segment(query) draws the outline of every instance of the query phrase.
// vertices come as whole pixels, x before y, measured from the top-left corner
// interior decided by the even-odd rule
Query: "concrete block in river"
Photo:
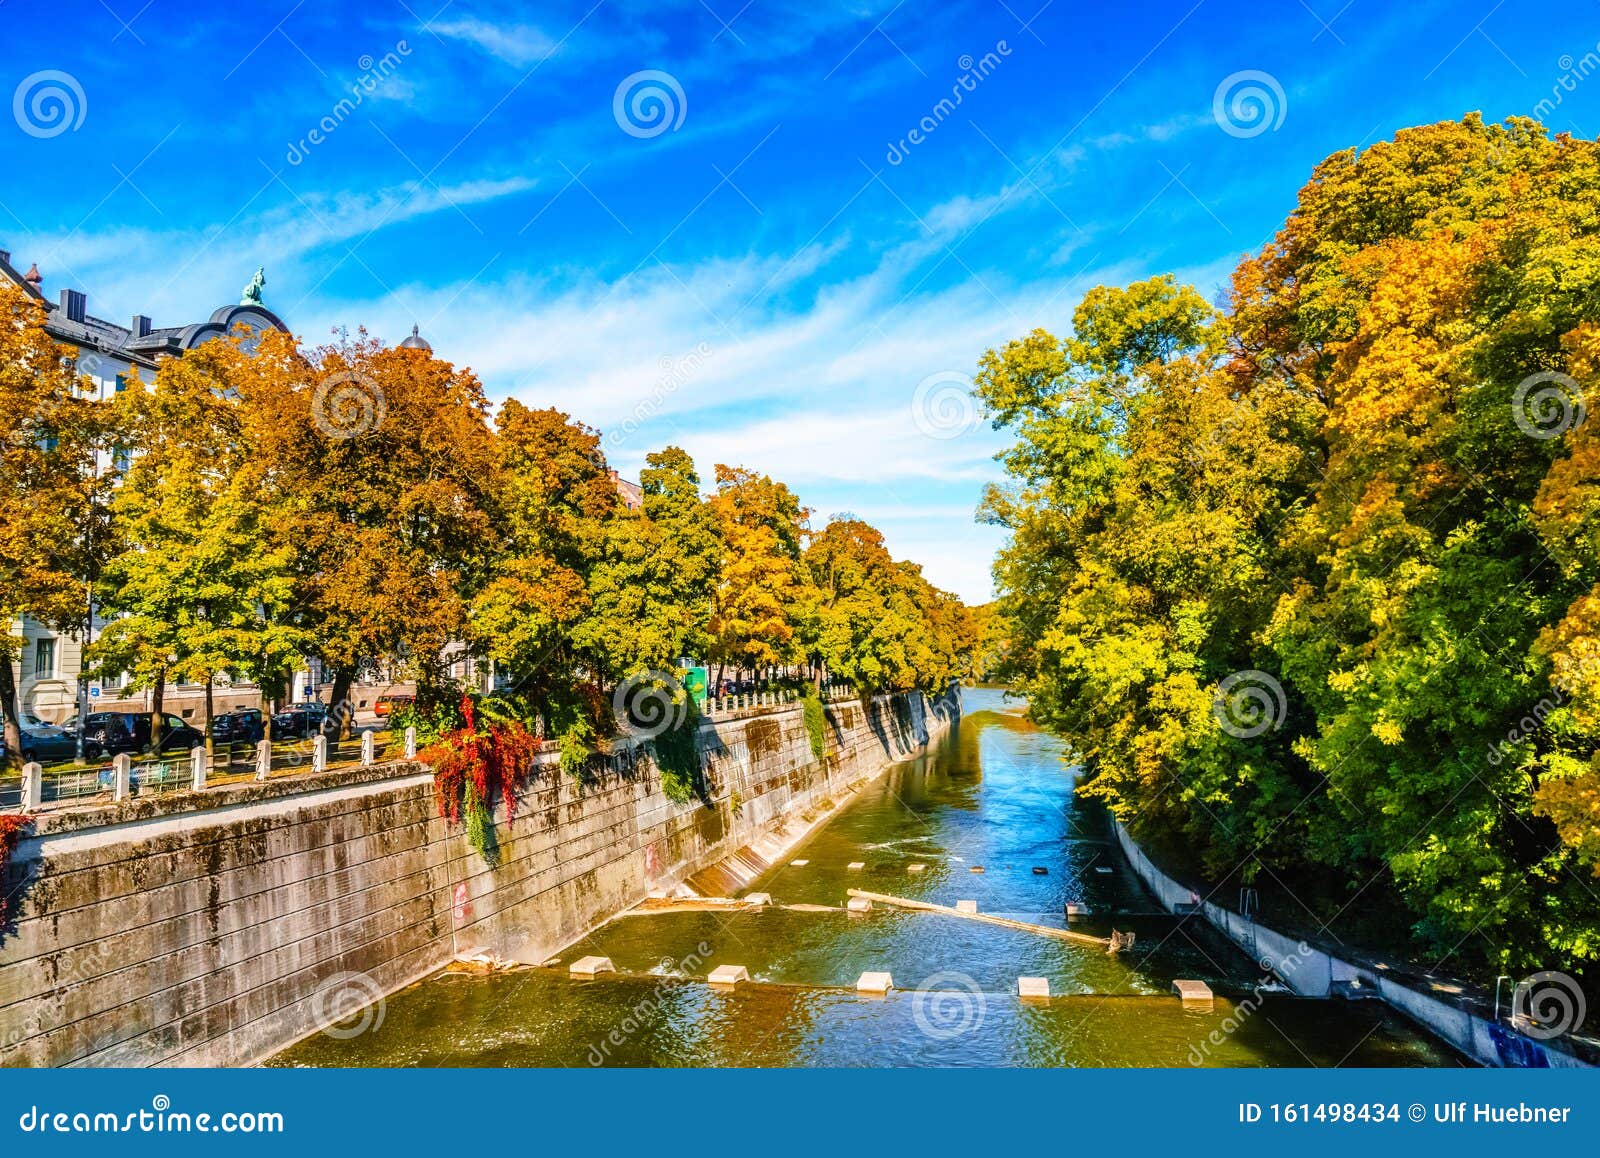
[[[856,984],[857,992],[883,995],[893,987],[892,976],[887,972],[868,971],[861,974]]]
[[[1213,994],[1208,985],[1198,980],[1179,979],[1172,982],[1172,989],[1179,997],[1184,1007],[1203,1008],[1211,1008],[1213,1004]]]

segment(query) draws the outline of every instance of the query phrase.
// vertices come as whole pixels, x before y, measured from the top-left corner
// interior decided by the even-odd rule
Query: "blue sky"
[[[674,441],[689,448],[708,478],[714,462],[742,463],[785,479],[822,518],[847,509],[883,528],[893,550],[969,600],[986,599],[997,532],[971,520],[1001,438],[976,421],[961,394],[983,350],[1041,325],[1062,334],[1084,289],[1171,270],[1214,297],[1238,256],[1267,240],[1318,159],[1412,125],[1481,110],[1487,119],[1526,114],[1560,91],[1549,126],[1589,137],[1600,131],[1600,80],[1583,61],[1600,47],[1600,3],[1541,4],[1533,17],[1509,3],[1081,3],[1008,0],[936,5],[716,0],[489,5],[472,0],[263,1],[231,7],[152,0],[6,0],[0,15],[13,120],[0,120],[8,172],[0,187],[0,246],[45,273],[45,290],[86,289],[95,315],[121,320],[142,311],[162,325],[197,320],[233,300],[258,264],[266,267],[266,301],[309,343],[346,324],[397,342],[417,322],[440,355],[475,368],[493,397],[556,405],[605,432],[612,463],[634,475],[645,452]],[[67,94],[67,118],[30,98],[50,86]]]

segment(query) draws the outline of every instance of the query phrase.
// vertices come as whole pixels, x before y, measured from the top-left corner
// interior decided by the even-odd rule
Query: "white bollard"
[[[405,758],[409,760],[415,760],[417,752],[417,743],[416,728],[414,726],[405,728]]]
[[[361,759],[361,765],[366,766],[375,764],[375,736],[371,728],[362,732]]]
[[[24,765],[22,771],[22,781],[21,812],[37,811],[42,804],[42,766],[34,761]]]
[[[132,760],[130,755],[125,752],[116,756],[113,761],[113,797],[115,801],[122,801],[128,799],[131,795],[131,774]]]
[[[207,780],[207,754],[204,747],[196,746],[191,749],[191,786],[193,790],[198,791],[205,789]]]
[[[263,738],[257,745],[256,762],[256,779],[263,781],[269,778],[270,774],[272,757],[271,752],[271,741]]]
[[[326,735],[320,734],[313,739],[312,758],[312,773],[321,773],[326,771],[328,760],[328,743]]]

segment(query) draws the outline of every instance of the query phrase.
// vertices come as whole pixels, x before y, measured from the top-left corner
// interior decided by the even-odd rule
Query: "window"
[[[115,378],[115,383],[114,392],[120,394],[126,390],[128,384],[126,375],[118,374]]]
[[[34,666],[34,674],[36,678],[53,678],[56,674],[56,641],[53,637],[36,640]]]

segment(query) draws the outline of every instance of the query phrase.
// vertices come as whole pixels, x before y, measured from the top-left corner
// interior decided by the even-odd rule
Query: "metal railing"
[[[81,765],[69,762],[47,766],[28,764],[19,772],[0,769],[0,811],[29,811],[81,801],[103,803],[129,797],[152,796],[178,791],[230,785],[321,771],[336,771],[403,759],[415,753],[414,731],[396,732],[370,727],[356,729],[345,740],[333,735],[294,738],[269,742],[236,741],[215,743],[208,759],[203,748],[152,755],[120,755],[108,762]]]
[[[762,690],[722,696],[709,696],[706,701],[705,714],[712,718],[745,709],[782,705],[800,701],[803,693],[792,685],[768,686]],[[824,702],[856,698],[856,690],[844,680],[830,680],[821,685],[820,696]]]

